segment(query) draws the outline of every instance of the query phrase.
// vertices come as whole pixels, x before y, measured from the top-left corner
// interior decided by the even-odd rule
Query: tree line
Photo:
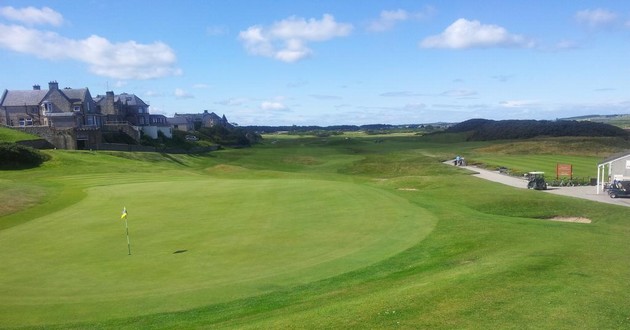
[[[543,136],[555,137],[568,136],[611,137],[628,137],[628,132],[619,127],[607,124],[587,121],[561,120],[552,121],[546,120],[504,120],[498,121],[483,119],[471,119],[449,127],[445,132],[452,133],[461,133],[465,132],[469,133],[467,140],[472,141],[502,140],[517,139],[525,139]]]

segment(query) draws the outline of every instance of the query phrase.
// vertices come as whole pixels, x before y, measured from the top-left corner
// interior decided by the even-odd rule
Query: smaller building
[[[151,125],[150,120],[149,105],[140,98],[134,94],[123,93],[116,95],[113,91],[109,91],[104,95],[97,95],[94,100],[99,110],[106,118],[106,123],[110,124],[127,123],[136,126],[140,126]]]
[[[205,110],[203,113],[198,113],[194,114],[190,113],[186,114],[181,114],[175,113],[173,118],[184,117],[188,119],[193,122],[193,129],[197,129],[203,127],[207,127],[220,126],[228,128],[233,128],[233,125],[230,124],[225,116],[219,117],[216,113]]]
[[[166,116],[162,115],[156,115],[149,115],[149,120],[148,124],[143,126],[139,126],[143,133],[150,137],[154,139],[158,138],[158,134],[161,133],[167,138],[172,138],[172,129],[167,120]]]
[[[630,180],[630,151],[626,151],[620,153],[614,154],[600,162],[597,169],[597,193],[603,190],[604,184],[611,183],[614,181],[626,181]]]
[[[167,118],[168,125],[169,124],[173,129],[174,130],[186,132],[194,130],[194,124],[193,120],[188,117],[181,116],[177,116],[179,117]]]

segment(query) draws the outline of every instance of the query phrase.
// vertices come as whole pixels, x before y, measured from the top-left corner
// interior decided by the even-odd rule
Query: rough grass
[[[56,209],[39,205],[0,218],[0,222],[20,216],[22,223],[0,231],[0,244],[17,243],[16,236],[33,238],[17,262],[5,245],[2,256],[20,276],[2,274],[13,285],[0,291],[0,303],[4,303],[0,325],[46,324],[46,328],[107,328],[118,329],[157,328],[420,328],[523,329],[626,328],[630,327],[629,226],[626,208],[508,187],[472,177],[441,164],[447,155],[472,154],[488,143],[422,141],[415,137],[398,137],[375,143],[372,137],[355,136],[351,139],[283,139],[250,149],[225,150],[206,157],[172,159],[139,154],[130,159],[95,153],[52,152],[55,160],[39,169],[11,173],[7,180],[32,183],[47,177],[56,192],[81,190],[85,193],[51,199]],[[379,237],[407,247],[388,254],[367,250],[364,256],[373,260],[356,267],[344,260],[330,269],[325,263],[311,275],[297,272],[291,280],[259,282],[256,294],[201,294],[193,287],[204,287],[216,273],[233,274],[223,285],[234,285],[240,277],[282,270],[295,271],[290,253],[318,253],[310,237],[325,239],[329,252],[350,251]],[[92,216],[81,222],[88,205],[93,213],[107,213],[121,203],[124,195],[133,225],[132,245],[150,242],[128,259],[118,210],[107,220]],[[310,217],[331,212],[350,223],[329,222],[324,233],[311,225],[255,219],[256,210],[279,215],[286,213]],[[24,316],[30,304],[12,304],[13,299],[31,299],[36,295],[57,301],[76,299],[77,304],[51,310],[47,317]],[[73,323],[74,316],[85,312],[95,300],[109,298],[98,313],[113,315],[96,322]],[[243,251],[249,242],[274,243],[256,246],[260,267],[236,271],[245,259]],[[556,166],[552,155],[505,155],[518,164],[536,157],[539,166]],[[406,227],[383,228],[373,216],[383,216],[403,212],[400,220]],[[182,214],[181,228],[174,228],[168,219],[141,217],[157,207],[160,215]],[[30,296],[9,294],[7,290],[26,290],[38,280],[52,283],[50,291],[33,289]],[[566,223],[543,220],[555,217],[589,217],[591,224]],[[436,220],[427,236],[413,230],[418,219]],[[201,209],[211,214],[202,229],[191,222]],[[94,282],[87,275],[103,266],[104,257],[111,267]],[[57,226],[66,222],[83,234],[73,243],[69,232]],[[126,304],[136,299],[136,305],[125,314],[116,314],[116,301]],[[241,251],[217,264],[213,263],[224,250]],[[61,294],[63,275],[68,274],[72,289]],[[199,245],[182,245],[187,238],[205,235],[208,240],[194,239]],[[372,228],[382,228],[366,241],[358,237]],[[590,163],[593,158],[567,155],[571,161]],[[208,205],[197,208],[193,194],[200,194]],[[345,188],[358,193],[351,198],[340,196]],[[242,202],[233,204],[224,199],[231,196]],[[358,217],[350,219],[345,212],[359,212]],[[41,239],[53,248],[38,246]],[[47,257],[59,262],[50,266]],[[275,265],[267,270],[260,263]],[[32,304],[50,305],[33,299]],[[221,290],[212,285],[203,290]],[[215,242],[225,242],[221,250]],[[202,257],[194,251],[207,251]],[[160,298],[160,292],[172,292]],[[415,240],[403,241],[418,234]]]
[[[40,202],[45,193],[43,187],[39,186],[20,184],[16,184],[16,181],[4,180],[0,180],[0,200],[7,201],[11,201],[9,202],[0,204],[0,216],[6,215],[15,212],[32,207]]]
[[[475,152],[499,155],[528,155],[532,154],[541,155],[545,154],[571,156],[589,156],[605,158],[609,155],[623,150],[627,150],[628,141],[622,138],[600,137],[595,138],[577,137],[560,137],[558,138],[539,138],[527,140],[495,144],[488,146],[476,149]]]

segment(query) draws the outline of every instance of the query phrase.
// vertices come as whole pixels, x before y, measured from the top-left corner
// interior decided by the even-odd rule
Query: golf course
[[[414,134],[371,135],[352,133],[329,137],[265,135],[262,143],[249,148],[229,148],[203,154],[169,154],[141,152],[43,150],[49,159],[36,168],[0,170],[0,328],[93,329],[231,328],[246,329],[323,328],[564,329],[587,328],[630,329],[630,219],[627,208],[500,185],[470,176],[471,172],[442,163],[458,155],[494,166],[518,167],[519,171],[553,170],[557,163],[573,163],[576,177],[594,176],[605,144],[609,153],[621,151],[618,141],[598,139],[545,138],[535,143],[515,141],[467,142],[456,134],[422,136]],[[589,218],[590,224],[552,221],[553,217]]]

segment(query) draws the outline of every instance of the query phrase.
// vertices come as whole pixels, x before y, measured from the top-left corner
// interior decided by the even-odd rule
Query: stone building
[[[0,125],[16,127],[39,126],[62,128],[102,127],[102,115],[98,110],[88,88],[68,88],[60,89],[57,81],[50,81],[48,90],[42,90],[39,85],[34,85],[32,90],[5,90],[0,99]]]
[[[182,117],[188,118],[188,119],[193,122],[195,129],[202,127],[207,127],[220,126],[228,128],[233,128],[233,125],[230,124],[224,114],[222,118],[213,112],[209,112],[209,111],[205,109],[203,113],[197,113],[193,114],[191,113],[185,114],[181,114],[175,113],[173,118]]]

